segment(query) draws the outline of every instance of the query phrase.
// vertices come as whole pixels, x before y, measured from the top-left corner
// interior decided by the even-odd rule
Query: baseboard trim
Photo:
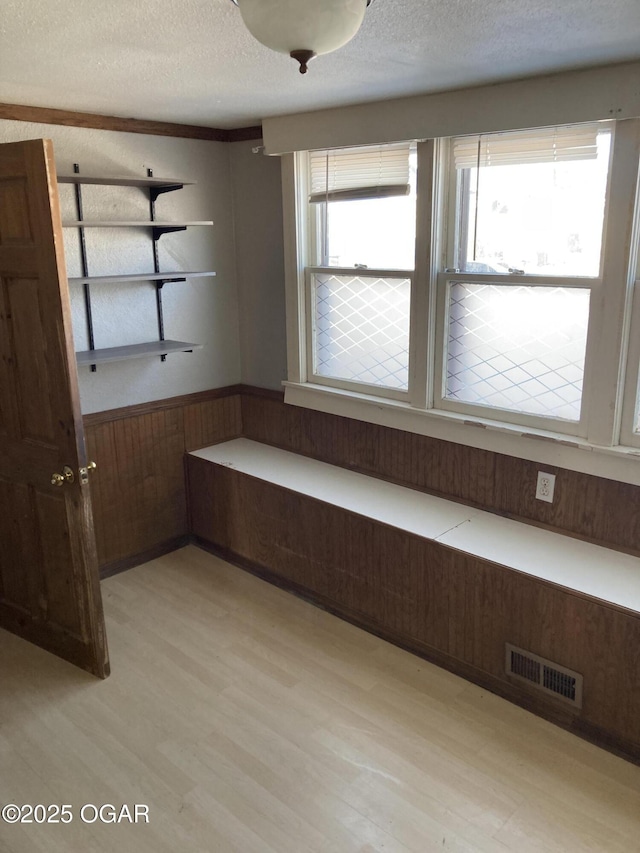
[[[174,551],[192,543],[193,539],[191,535],[188,534],[170,539],[160,543],[142,552],[101,565],[99,568],[100,579],[103,580]]]
[[[198,536],[193,536],[191,542],[198,547],[273,585],[293,594],[307,602],[324,610],[408,652],[416,655],[532,713],[601,748],[635,764],[640,765],[640,745],[620,738],[599,727],[582,721],[571,711],[551,704],[545,700],[529,694],[526,689],[503,681],[488,673],[427,645],[401,635],[373,620],[301,585],[280,576],[271,570],[236,553]]]

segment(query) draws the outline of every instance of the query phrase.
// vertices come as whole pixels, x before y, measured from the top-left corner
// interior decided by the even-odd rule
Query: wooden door
[[[80,408],[58,195],[52,144],[48,139],[0,145],[0,626],[104,678],[109,670],[88,479],[79,473],[87,464]],[[65,469],[72,474],[59,485],[52,484],[53,474],[65,474]]]

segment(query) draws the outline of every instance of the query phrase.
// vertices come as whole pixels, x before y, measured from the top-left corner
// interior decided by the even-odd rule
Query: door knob
[[[66,483],[73,483],[75,479],[73,471],[69,466],[64,466],[62,474],[58,473],[54,473],[51,478],[51,484],[55,486],[61,487]]]

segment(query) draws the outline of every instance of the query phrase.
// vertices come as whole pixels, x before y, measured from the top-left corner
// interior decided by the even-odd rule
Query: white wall
[[[157,177],[181,178],[197,184],[159,197],[156,207],[157,218],[171,220],[214,220],[214,228],[195,228],[161,237],[160,260],[162,270],[214,269],[218,276],[168,284],[164,286],[165,337],[205,344],[202,350],[168,356],[165,362],[155,358],[99,365],[95,374],[86,366],[78,370],[83,414],[234,384],[241,380],[239,328],[229,144],[12,121],[0,120],[0,143],[43,137],[53,139],[58,173],[71,173],[76,161],[84,174],[144,176],[149,166]],[[158,334],[154,286],[148,283],[92,286],[95,347],[116,346],[156,339]],[[147,229],[86,229],[89,272],[94,275],[153,271],[152,243]],[[132,188],[84,187],[85,218],[118,219],[149,219],[148,195],[145,190]],[[82,285],[71,285],[75,349],[88,349]],[[68,276],[81,275],[77,230],[64,229]],[[76,218],[72,185],[59,185],[63,218]]]
[[[238,292],[240,316],[242,366],[242,381],[247,384],[280,390],[287,371],[282,201],[280,158],[264,156],[262,152],[252,153],[258,142],[239,142],[230,144],[233,188],[233,214],[235,233]]]

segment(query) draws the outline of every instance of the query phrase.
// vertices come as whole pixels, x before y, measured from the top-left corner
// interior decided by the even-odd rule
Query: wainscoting
[[[545,465],[545,470],[557,474],[554,504],[547,504],[533,498],[539,463],[532,462],[284,404],[282,393],[240,385],[89,415],[84,419],[89,456],[99,464],[99,473],[91,484],[101,572],[143,561],[152,551],[170,550],[170,543],[189,535],[183,453],[235,437],[242,436],[411,487],[640,556],[640,487]]]
[[[431,438],[284,404],[280,400],[243,393],[242,398],[242,424],[245,437],[425,491],[631,553],[640,555],[640,487]],[[541,468],[557,475],[554,502],[550,504],[534,499],[537,471]]]
[[[97,462],[98,468],[91,484],[95,529],[101,573],[104,577],[173,550],[188,541],[189,533],[184,464],[185,451],[241,435],[241,408],[238,385],[217,390],[89,415],[84,418],[88,456]]]
[[[102,574],[109,574],[171,549],[197,531],[200,543],[278,584],[310,598],[330,610],[624,756],[640,761],[640,618],[629,611],[483,561],[231,471],[217,471],[214,479],[198,459],[189,463],[198,483],[191,530],[184,464],[185,451],[243,436],[634,554],[640,554],[640,488],[560,469],[546,468],[557,474],[555,503],[551,505],[532,500],[538,466],[534,463],[285,405],[279,393],[239,386],[86,417],[88,448],[100,467],[92,484],[95,522]],[[510,681],[504,672],[504,642],[513,643],[585,675],[584,705],[579,713]]]

